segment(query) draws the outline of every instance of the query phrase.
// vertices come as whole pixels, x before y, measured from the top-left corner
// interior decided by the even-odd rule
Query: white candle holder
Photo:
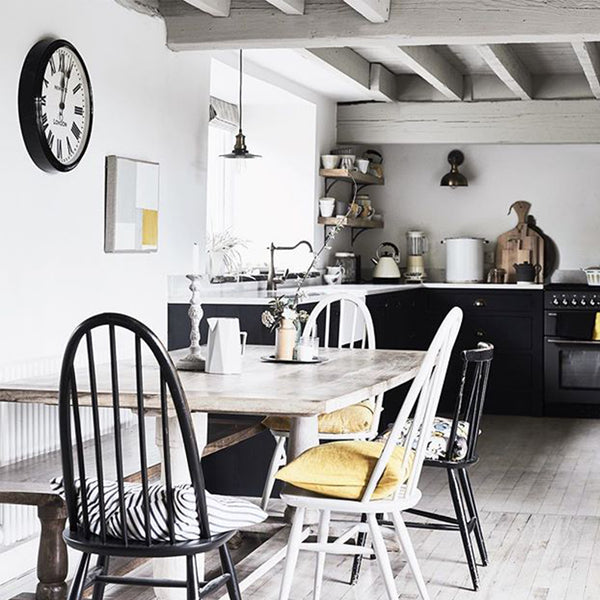
[[[177,362],[176,368],[180,370],[195,371],[205,371],[205,359],[201,356],[200,349],[200,332],[199,328],[203,313],[200,301],[200,286],[203,275],[191,274],[185,275],[191,282],[189,288],[192,293],[188,313],[191,322],[190,341],[189,353]]]

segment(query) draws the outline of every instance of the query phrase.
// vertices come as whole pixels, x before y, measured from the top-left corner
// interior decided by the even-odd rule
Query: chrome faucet
[[[307,245],[311,253],[315,253],[311,243],[305,240],[302,240],[293,246],[276,246],[271,242],[269,249],[270,251],[270,260],[267,283],[267,290],[272,291],[276,290],[278,281],[275,276],[274,255],[275,251],[284,250],[296,250],[300,245]]]

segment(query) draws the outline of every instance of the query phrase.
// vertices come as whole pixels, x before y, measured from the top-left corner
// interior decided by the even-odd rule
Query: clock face
[[[39,101],[38,116],[49,149],[54,157],[63,165],[71,165],[78,161],[84,148],[83,142],[87,139],[91,120],[90,87],[86,72],[80,59],[70,48],[63,46],[55,50],[48,60],[42,82],[42,94]]]
[[[64,40],[46,40],[35,45],[30,52],[23,68],[19,90],[19,107],[22,132],[28,150],[35,163],[45,171],[68,171],[76,166],[84,154],[90,137],[93,111],[91,87],[87,71],[82,59],[73,46]]]

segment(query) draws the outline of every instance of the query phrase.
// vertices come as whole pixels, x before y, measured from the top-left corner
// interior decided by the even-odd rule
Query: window
[[[230,152],[234,145],[236,130],[226,130],[213,125],[209,126],[208,154],[207,223],[209,237],[228,230],[235,236],[247,240],[247,247],[242,249],[243,268],[248,269],[259,267],[266,271],[269,260],[268,247],[272,241],[277,245],[291,246],[303,239],[314,242],[315,223],[316,147],[316,106],[288,92],[251,77],[244,76],[244,118],[243,127],[250,151],[263,157],[250,160],[223,159],[220,155]],[[211,94],[229,102],[235,99],[237,92],[237,71],[213,60]],[[307,267],[311,258],[303,246],[295,252],[279,252],[276,256],[276,266],[280,269],[288,268],[292,271],[301,271]]]

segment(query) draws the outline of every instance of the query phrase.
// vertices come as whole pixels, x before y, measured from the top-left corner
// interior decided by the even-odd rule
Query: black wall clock
[[[93,114],[93,103],[90,79],[83,60],[73,45],[64,40],[46,40],[36,43],[28,53],[23,66],[19,84],[18,101],[20,125],[26,147],[32,159],[38,167],[47,172],[67,172],[74,168],[84,155],[90,138]]]

